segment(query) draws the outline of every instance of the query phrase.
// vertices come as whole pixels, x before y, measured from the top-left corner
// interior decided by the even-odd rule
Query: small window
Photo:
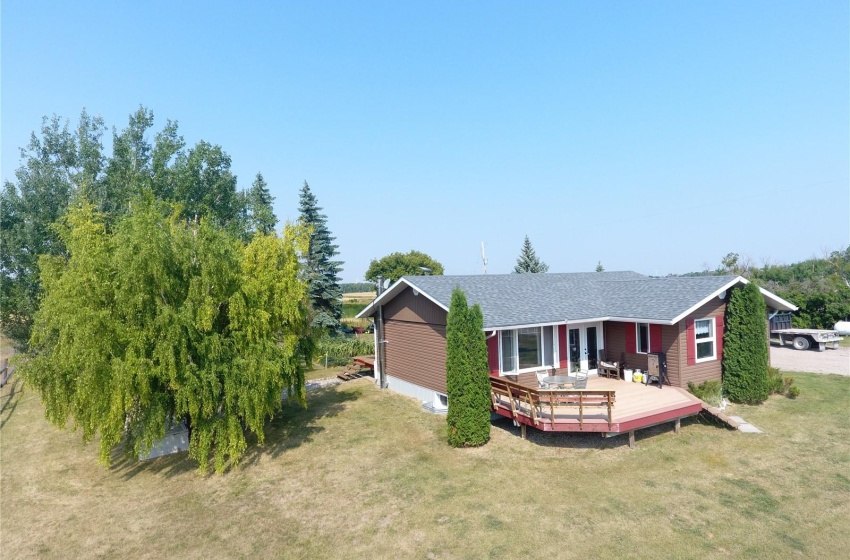
[[[645,354],[649,352],[650,344],[650,331],[648,323],[636,323],[636,347],[637,353],[641,353]]]
[[[715,359],[716,354],[715,345],[715,335],[714,320],[710,318],[708,319],[694,320],[694,326],[696,349],[696,362],[708,361]]]

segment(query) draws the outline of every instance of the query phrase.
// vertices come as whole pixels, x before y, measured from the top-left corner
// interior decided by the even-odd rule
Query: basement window
[[[448,408],[448,400],[446,395],[435,393],[435,397],[434,402],[435,408],[446,409]]]

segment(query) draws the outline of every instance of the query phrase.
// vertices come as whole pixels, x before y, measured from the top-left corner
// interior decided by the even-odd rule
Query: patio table
[[[558,385],[556,386],[570,385],[574,384],[577,380],[576,376],[560,375],[553,376],[548,376],[541,379],[542,382],[548,385]]]

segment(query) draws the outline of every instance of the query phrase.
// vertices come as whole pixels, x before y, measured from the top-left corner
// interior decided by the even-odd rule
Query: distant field
[[[343,303],[350,302],[360,302],[368,304],[370,302],[376,297],[376,292],[353,292],[349,293],[344,293],[342,297]]]
[[[355,319],[356,315],[366,307],[376,296],[375,292],[354,292],[343,294],[342,301],[342,322],[351,327],[365,327],[371,322],[367,319]]]
[[[345,318],[354,317],[368,305],[367,303],[343,303],[342,305],[343,317]]]

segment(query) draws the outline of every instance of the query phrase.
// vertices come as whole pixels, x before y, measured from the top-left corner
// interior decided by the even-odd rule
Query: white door
[[[602,323],[590,323],[581,325],[568,326],[567,343],[569,366],[570,371],[578,370],[593,373],[597,372],[598,353],[602,348]]]

